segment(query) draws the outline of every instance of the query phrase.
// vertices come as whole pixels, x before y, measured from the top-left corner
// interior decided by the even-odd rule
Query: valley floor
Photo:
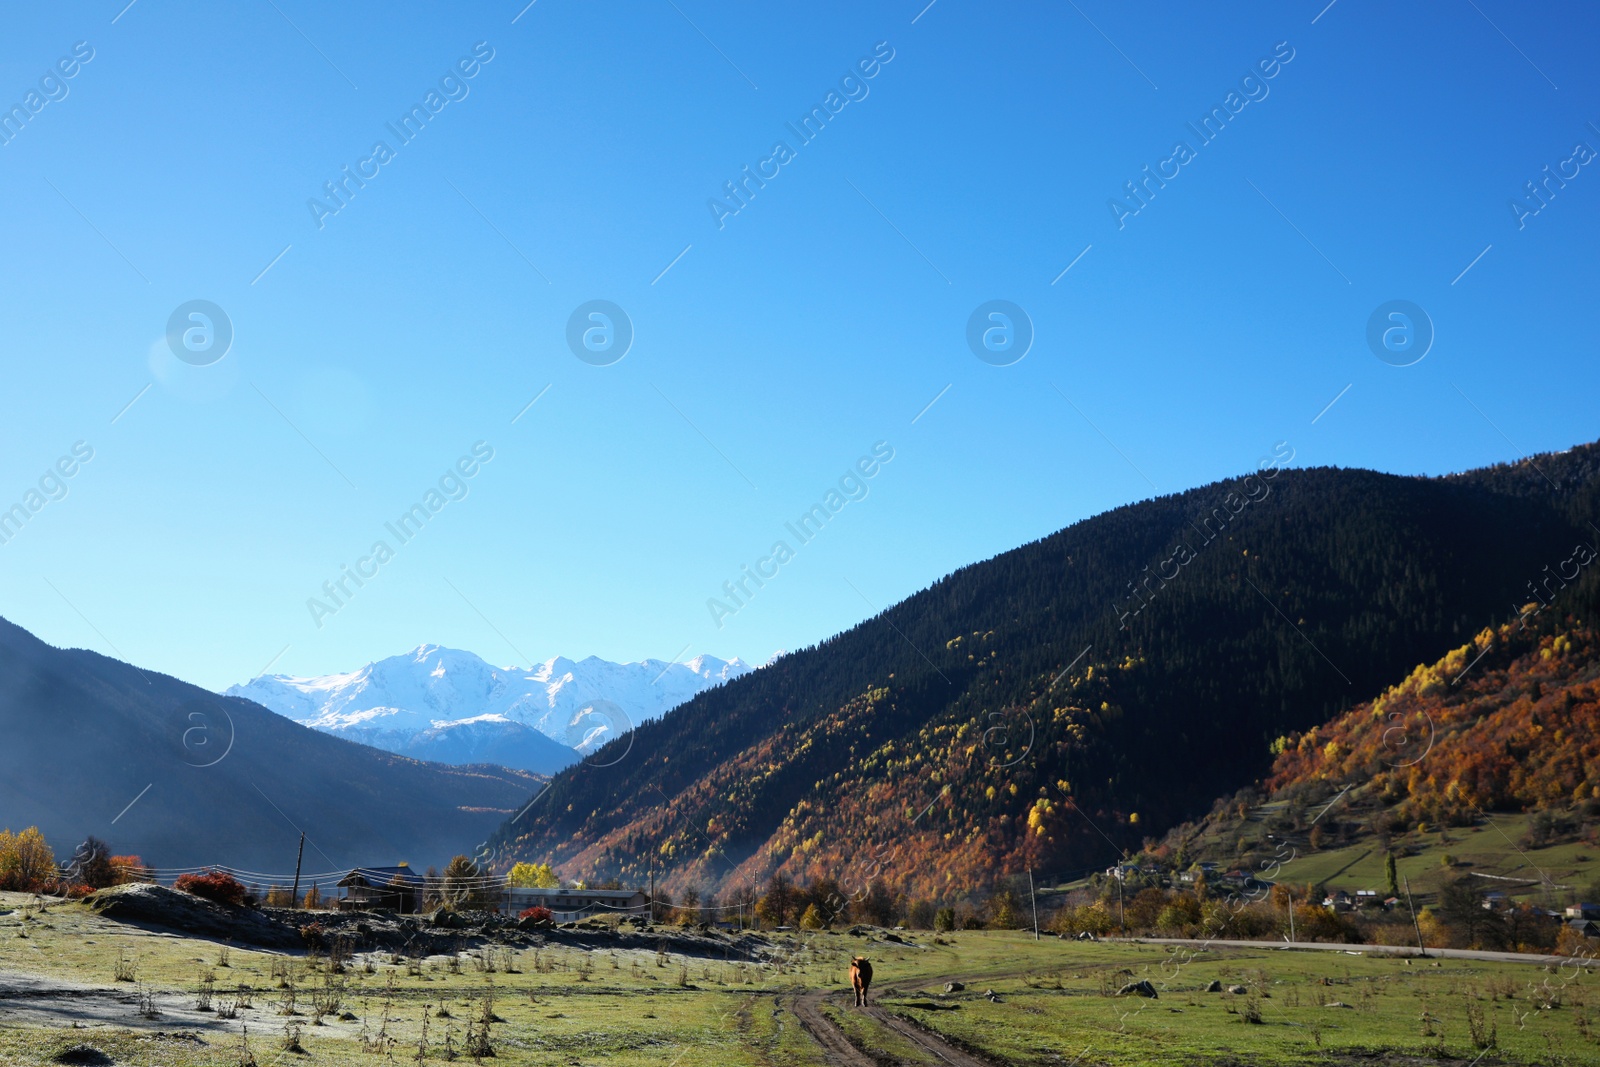
[[[470,1046],[487,1028],[495,1064],[510,1065],[887,1067],[891,1065],[1111,1067],[1205,1065],[1209,1067],[1600,1064],[1600,976],[1572,962],[1402,958],[1342,951],[1296,951],[1270,945],[1212,946],[1063,941],[1015,932],[901,933],[902,942],[841,932],[773,934],[774,955],[758,964],[631,949],[473,947],[453,956],[358,955],[337,975],[323,959],[245,949],[114,922],[74,903],[34,910],[28,897],[0,894],[0,1067],[57,1063],[151,1065],[362,1065],[471,1059]],[[878,971],[869,1008],[856,1008],[845,982],[850,955],[868,955]],[[1159,996],[1116,995],[1121,986],[1147,980]]]

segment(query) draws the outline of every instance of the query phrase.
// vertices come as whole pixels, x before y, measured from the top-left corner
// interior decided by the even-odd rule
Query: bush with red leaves
[[[552,918],[552,911],[546,906],[533,906],[519,912],[519,919],[527,920],[531,919],[537,922],[549,922]]]
[[[40,884],[37,890],[40,894],[61,897],[71,900],[80,900],[96,891],[94,887],[80,883],[72,883],[57,879],[53,879]]]
[[[186,874],[178,877],[174,884],[175,889],[229,906],[242,906],[245,902],[247,891],[245,886],[232,876],[224,872],[215,870],[202,875]]]

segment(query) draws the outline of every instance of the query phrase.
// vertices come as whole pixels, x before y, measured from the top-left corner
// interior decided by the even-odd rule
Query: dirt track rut
[[[834,1067],[880,1067],[879,1063],[856,1048],[845,1036],[820,1010],[827,995],[818,991],[800,994],[790,1000],[789,1007],[806,1031],[822,1046],[826,1060]]]
[[[825,1057],[833,1067],[880,1067],[896,1061],[891,1057],[876,1058],[858,1049],[821,1010],[821,1006],[833,998],[824,991],[813,991],[794,996],[789,1005],[794,1015],[823,1048]],[[841,994],[835,1003],[843,1010],[862,1011],[881,1025],[896,1032],[913,1045],[941,1062],[957,1067],[993,1067],[992,1062],[980,1059],[952,1045],[933,1034],[877,1006],[858,1008],[844,1003]]]

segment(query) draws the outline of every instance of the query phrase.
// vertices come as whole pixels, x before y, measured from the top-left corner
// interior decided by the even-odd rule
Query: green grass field
[[[1410,879],[1414,894],[1434,894],[1444,881],[1468,873],[1491,876],[1484,879],[1484,889],[1541,904],[1541,885],[1545,880],[1580,891],[1600,879],[1600,868],[1590,860],[1595,849],[1579,841],[1535,849],[1520,847],[1530,816],[1496,814],[1473,828],[1449,828],[1444,835],[1435,832],[1397,836],[1394,841],[1398,872]],[[1384,888],[1384,850],[1374,841],[1324,851],[1304,852],[1284,868],[1283,877],[1301,883],[1325,884],[1342,888]],[[1402,849],[1416,849],[1416,855],[1401,855]],[[1449,867],[1444,863],[1446,855],[1456,861]]]
[[[1412,961],[1357,955],[1254,949],[1208,951],[1185,963],[1155,945],[1066,942],[1010,932],[905,935],[914,943],[901,945],[835,933],[773,936],[781,955],[765,964],[559,947],[491,953],[492,973],[481,958],[436,956],[417,964],[361,956],[340,976],[306,958],[234,948],[222,959],[222,945],[118,924],[74,903],[31,914],[22,896],[0,895],[0,1067],[51,1063],[72,1045],[91,1045],[117,1063],[170,1067],[239,1063],[375,1065],[446,1059],[446,1041],[464,1061],[468,1026],[477,1029],[491,995],[493,1063],[507,1065],[822,1065],[834,1063],[789,1010],[795,996],[807,990],[838,990],[822,1011],[877,1064],[926,1064],[939,1060],[848,1004],[846,970],[850,954],[870,954],[877,966],[877,1003],[996,1063],[1027,1065],[1263,1065],[1447,1063],[1600,1065],[1600,977],[1521,964]],[[194,1010],[205,973],[213,974],[213,1007],[230,1007],[246,985],[248,1005],[232,1020]],[[1163,990],[1156,1000],[1107,994],[1141,977]],[[1472,1041],[1476,1014],[1485,1039],[1492,1026],[1497,1045],[1486,1053]],[[1202,992],[1213,979],[1250,990],[1244,995]],[[313,1005],[337,995],[338,1011],[317,1021]],[[139,1017],[141,993],[152,999],[160,1017]],[[301,1052],[284,1050],[286,1032],[296,1029]],[[943,983],[954,978],[968,987],[947,996]]]

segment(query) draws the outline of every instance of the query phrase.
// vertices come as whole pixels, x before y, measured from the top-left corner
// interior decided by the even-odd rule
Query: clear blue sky
[[[24,106],[0,152],[5,416],[0,422],[0,508],[16,504],[81,439],[94,453],[0,550],[0,613],[55,644],[90,647],[215,688],[273,670],[326,673],[434,641],[510,664],[559,655],[765,657],[833,634],[950,571],[1119,504],[1241,473],[1288,440],[1296,462],[1436,474],[1596,439],[1595,248],[1600,166],[1569,162],[1579,141],[1600,149],[1596,11],[1569,3],[1529,15],[1505,0],[1386,6],[1368,0],[1232,5],[827,3],[786,10],[694,0],[395,5],[111,0],[31,6],[9,14],[0,53],[0,101]],[[706,606],[880,440],[895,458],[720,629]],[[1007,367],[979,360],[964,337],[972,310],[996,298],[1024,308],[1036,333],[1026,358]],[[1368,350],[1368,316],[1394,298],[1425,308],[1437,336],[1422,362],[1397,368]],[[227,356],[204,367],[177,361],[163,336],[174,309],[199,298],[223,308],[235,332]],[[576,358],[565,338],[572,311],[597,298],[625,308],[636,334],[626,358],[605,367]],[[480,440],[495,456],[404,546],[385,529]],[[381,539],[395,556],[318,628],[306,602]],[[1121,229],[1108,202],[1147,165],[1177,172]],[[748,164],[777,174],[720,228],[708,202]],[[1548,166],[1576,175],[1520,227],[1509,203]],[[307,207],[346,166],[377,171],[336,213]],[[836,90],[854,95],[807,145],[787,127]],[[433,89],[445,103],[408,144],[387,129]],[[1239,110],[1209,145],[1188,127],[1233,93]],[[837,89],[881,41],[894,58]],[[493,58],[438,88],[480,41]],[[1240,87],[1275,49],[1294,58]],[[1182,139],[1194,157],[1165,165]]]

